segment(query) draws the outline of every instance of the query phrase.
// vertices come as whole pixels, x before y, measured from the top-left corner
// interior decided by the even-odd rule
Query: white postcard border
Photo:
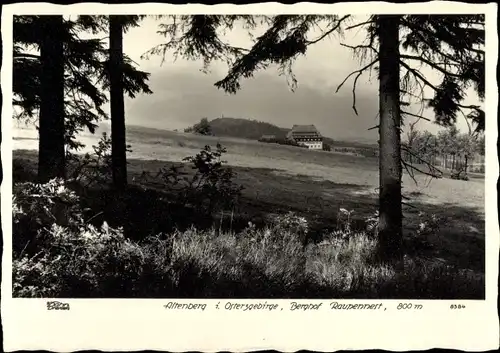
[[[12,100],[12,14],[84,13],[88,14],[223,13],[267,14],[274,13],[300,14],[309,13],[485,13],[487,26],[486,37],[486,135],[486,230],[486,300],[296,300],[301,303],[323,303],[322,310],[305,312],[288,310],[293,300],[192,300],[156,299],[152,300],[126,299],[76,299],[60,300],[71,304],[71,311],[46,311],[46,299],[13,299],[11,271],[12,177],[11,173],[12,157],[11,147],[12,105],[4,104],[2,108],[2,160],[4,171],[4,179],[1,187],[4,246],[2,269],[2,299],[1,304],[5,351],[40,349],[58,351],[69,351],[85,349],[118,350],[221,351],[244,351],[268,349],[291,351],[302,349],[324,351],[355,349],[419,350],[434,348],[444,348],[480,351],[499,348],[499,321],[497,312],[499,247],[500,243],[497,209],[496,184],[499,172],[496,148],[498,95],[496,77],[496,67],[498,47],[496,4],[467,4],[456,2],[439,2],[396,4],[381,2],[345,3],[330,5],[307,3],[288,5],[273,3],[245,5],[173,5],[149,3],[133,5],[112,5],[93,3],[62,5],[39,3],[16,4],[3,6],[2,17],[3,61],[1,77],[4,103]],[[369,312],[352,310],[344,311],[328,309],[331,302],[348,303],[382,303],[385,310]],[[275,311],[255,310],[246,311],[215,308],[229,303],[275,303],[284,309]],[[207,303],[206,310],[167,310],[163,306],[172,301],[183,303]],[[397,310],[398,303],[409,303],[423,305],[422,310]],[[465,310],[450,310],[451,304],[467,306]]]

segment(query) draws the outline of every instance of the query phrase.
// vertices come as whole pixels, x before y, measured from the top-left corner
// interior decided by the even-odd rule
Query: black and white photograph
[[[485,10],[455,13],[395,12],[377,13],[374,5],[355,11],[323,14],[287,12],[286,4],[280,12],[170,12],[131,11],[46,11],[11,15],[12,41],[4,40],[4,62],[11,61],[11,95],[4,94],[4,105],[12,104],[12,116],[2,115],[2,157],[6,186],[2,185],[2,198],[11,200],[12,216],[2,214],[4,242],[11,257],[12,299],[164,299],[174,307],[176,300],[289,300],[369,300],[365,306],[376,305],[382,300],[452,300],[457,304],[487,298],[487,237],[493,237],[498,257],[498,218],[490,213],[493,231],[487,233],[487,199],[496,201],[496,189],[487,190],[486,177],[499,178],[495,157],[497,107],[486,109],[487,90],[487,65],[497,65],[486,60],[487,17]]]
[[[15,125],[13,147],[13,293],[14,297],[269,298],[364,298],[483,299],[485,294],[484,143],[484,15],[335,16],[137,15],[21,16],[13,17],[13,101]],[[227,63],[227,72],[215,70]]]

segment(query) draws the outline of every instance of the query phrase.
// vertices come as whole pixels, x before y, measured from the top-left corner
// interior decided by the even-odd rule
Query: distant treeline
[[[270,143],[274,143],[282,145],[286,145],[293,146],[297,147],[308,148],[306,145],[297,143],[293,140],[286,139],[286,138],[266,137],[261,137],[257,140],[260,142]]]
[[[366,157],[378,157],[378,149],[374,148],[366,147],[342,147],[332,146],[330,151],[341,153],[349,153]]]
[[[225,117],[223,118],[217,118],[209,122],[211,127],[212,133],[217,136],[224,136],[249,139],[256,140],[260,139],[263,135],[274,135],[277,139],[284,140],[289,129],[285,129],[269,123],[255,120],[251,120]]]
[[[429,164],[433,166],[456,171],[484,173],[485,140],[483,134],[480,135],[467,133],[461,133],[454,127],[441,131],[436,135],[428,131],[419,131],[411,128],[407,135],[407,139],[402,145],[402,156],[404,161],[413,164]]]

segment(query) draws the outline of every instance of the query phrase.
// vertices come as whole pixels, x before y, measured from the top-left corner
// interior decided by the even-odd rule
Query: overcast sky
[[[335,93],[338,84],[352,71],[360,68],[359,60],[353,57],[351,49],[340,46],[340,42],[353,45],[362,43],[364,36],[364,31],[352,30],[346,33],[344,39],[334,38],[324,40],[310,47],[305,56],[299,58],[294,67],[299,84],[295,92],[291,91],[285,77],[279,76],[275,68],[259,72],[253,78],[241,80],[242,88],[236,95],[229,95],[215,87],[214,83],[224,77],[228,68],[222,63],[213,65],[210,74],[201,73],[202,63],[178,59],[175,63],[169,55],[161,67],[161,57],[154,57],[148,60],[140,60],[141,55],[153,46],[162,43],[165,39],[156,33],[160,22],[150,17],[141,22],[141,27],[132,29],[124,35],[124,51],[139,64],[140,69],[151,73],[149,85],[154,93],[150,95],[142,95],[126,101],[127,123],[165,129],[182,129],[195,123],[203,117],[211,119],[223,116],[253,119],[269,122],[282,127],[290,127],[294,124],[315,124],[323,135],[334,138],[373,142],[377,141],[377,130],[367,130],[378,123],[376,117],[378,109],[378,82],[373,76],[370,83],[368,72],[357,82],[357,106],[359,117],[352,110],[352,80],[348,81],[339,92]],[[234,44],[248,47],[251,43],[241,28],[236,27],[226,38]],[[440,128],[435,125],[421,120],[418,125],[420,129],[435,132]],[[439,82],[439,76],[423,68],[431,82]],[[466,132],[467,126],[463,118],[459,117],[457,127]],[[475,96],[468,100],[476,104]],[[432,112],[425,114],[432,119]]]

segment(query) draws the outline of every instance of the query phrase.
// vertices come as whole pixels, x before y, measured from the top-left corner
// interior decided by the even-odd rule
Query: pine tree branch
[[[461,75],[454,73],[448,71],[437,65],[429,60],[425,59],[426,58],[410,55],[404,54],[400,54],[401,59],[405,59],[419,61],[426,64],[432,68],[439,71],[445,75],[448,76],[458,77],[462,77]]]
[[[416,154],[409,148],[405,145],[401,146],[402,151],[404,151],[414,157],[423,164],[427,166],[428,167],[430,171],[428,172],[422,170],[418,168],[411,164],[407,163],[403,160],[402,161],[403,165],[406,167],[410,168],[419,172],[426,175],[436,178],[441,178],[442,176],[442,172],[437,168],[427,161],[418,155]],[[438,172],[439,174],[435,173]]]
[[[339,93],[338,92],[348,79],[355,74],[361,74],[366,70],[375,64],[378,60],[378,57],[377,59],[372,61],[372,62],[360,69],[352,72],[339,84],[336,90],[336,93]]]
[[[407,172],[414,182],[414,183],[418,185],[418,181],[416,180],[414,172],[416,171],[417,172],[431,177],[432,178],[438,179],[442,178],[442,174],[437,174],[430,172],[425,171],[418,168],[413,165],[408,163],[405,161],[401,159],[401,162],[403,166]],[[434,167],[433,166],[434,170],[438,170],[438,169]]]
[[[400,65],[404,67],[417,78],[421,80],[424,84],[436,91],[439,91],[439,89],[434,85],[429,82],[418,70],[411,67],[407,64],[401,60],[399,61]]]
[[[479,106],[475,105],[466,105],[458,104],[456,105],[460,107],[461,108],[466,109],[470,109],[478,111],[482,110],[481,109]]]
[[[429,37],[436,38],[440,41],[447,44],[451,48],[456,50],[456,43],[452,41],[455,40],[450,36],[443,35],[443,33],[436,30],[432,32],[427,25],[437,25],[434,23],[429,23],[429,21],[423,25],[419,25],[411,22],[406,18],[404,16],[401,23],[413,32],[418,33],[423,33]],[[446,57],[443,53],[436,49],[434,45],[425,40],[425,36],[419,36],[419,40],[423,42],[430,48],[440,54]],[[459,48],[459,49],[463,50],[467,50],[473,52],[477,54],[484,55],[484,51],[479,49],[474,49],[472,46]],[[483,19],[478,21],[468,22],[474,24],[478,24],[484,27],[484,23]],[[472,30],[469,26],[468,31]],[[463,27],[462,30],[466,30]],[[457,60],[454,57],[453,60]]]
[[[343,22],[352,15],[345,15],[345,16],[338,20],[336,26],[332,27],[332,28],[321,35],[321,36],[314,40],[308,41],[307,42],[308,45],[314,44],[322,40],[338,29],[342,23]]]
[[[420,38],[419,36],[419,41],[424,44],[429,48],[432,48],[432,51],[442,57],[451,61],[457,61],[457,58],[452,57],[451,55],[447,54],[436,48],[431,44],[433,43],[428,42],[425,37],[421,36]],[[416,30],[415,27],[408,26],[412,31]],[[461,65],[459,64],[458,64],[456,65]]]
[[[348,45],[344,43],[340,43],[341,46],[351,49],[354,51],[366,49],[370,49],[374,51],[378,54],[378,50],[370,44],[368,45],[358,45],[354,46]]]
[[[353,97],[353,103],[352,107],[356,115],[358,115],[358,113],[356,107],[356,89],[357,81],[364,71],[368,69],[378,62],[378,58],[377,58],[367,65],[360,69],[352,72],[344,79],[338,87],[337,86],[336,93],[337,93],[347,80],[352,76],[356,74],[357,74],[354,80],[353,85],[352,91]]]
[[[401,158],[401,163],[403,167],[404,167],[407,172],[408,176],[409,175],[416,185],[418,185],[418,181],[416,179],[414,175],[414,170],[412,169],[410,169],[410,165],[407,163],[402,159]]]
[[[431,121],[431,120],[421,115],[419,115],[412,113],[402,110],[401,109],[401,113],[404,114],[420,119],[423,119],[427,121]]]
[[[404,95],[407,95],[411,97],[419,99],[425,99],[423,98],[422,98],[422,94],[421,95],[418,95],[406,90],[402,89],[400,89],[400,93]],[[422,90],[421,89],[421,94],[422,92]]]
[[[373,23],[376,22],[372,19],[367,21],[366,21],[350,26],[346,27],[346,30],[348,30],[363,26],[367,24]]]
[[[280,73],[290,77],[292,82],[292,87],[295,87],[297,82],[292,70],[292,65],[299,55],[305,55],[309,45],[314,44],[332,33],[336,30],[340,30],[340,24],[350,16],[345,16],[339,19],[335,16],[331,16],[330,23],[336,22],[333,27],[324,32],[320,37],[313,40],[307,40],[306,36],[309,30],[314,27],[319,19],[323,19],[324,16],[311,16],[279,15],[274,17],[270,23],[270,27],[260,36],[256,40],[249,52],[244,55],[236,55],[236,60],[230,63],[230,69],[224,78],[215,83],[216,87],[223,90],[228,93],[234,94],[239,90],[241,86],[239,81],[243,78],[249,78],[253,76],[256,71],[266,69],[269,65],[274,64],[278,65]]]

